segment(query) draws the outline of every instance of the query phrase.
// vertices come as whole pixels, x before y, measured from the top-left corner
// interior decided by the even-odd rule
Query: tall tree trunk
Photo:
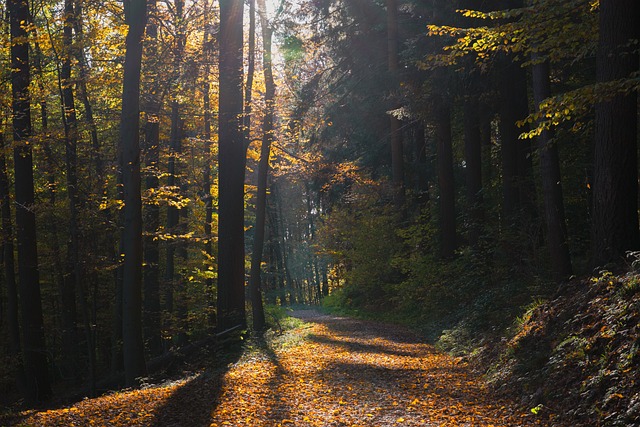
[[[210,7],[209,1],[205,0],[204,4],[203,55],[203,102],[204,118],[205,162],[203,176],[203,196],[205,204],[205,212],[204,231],[205,235],[204,248],[206,258],[206,264],[210,269],[213,257],[213,235],[212,231],[213,213],[213,198],[211,191],[212,135],[212,122],[210,92],[211,85],[210,81],[210,63],[212,59],[210,41],[209,19]],[[209,276],[206,280],[206,285],[207,299],[210,311],[209,321],[211,329],[215,324],[215,316],[213,316],[215,309],[214,286],[214,279]]]
[[[9,355],[15,362],[13,369],[15,373],[16,383],[20,392],[25,393],[25,375],[22,362],[19,320],[19,308],[18,291],[15,273],[15,267],[13,233],[13,229],[11,213],[11,204],[10,187],[6,162],[4,133],[0,133],[0,204],[2,243],[2,259],[7,299],[7,311],[6,318],[9,342]]]
[[[544,212],[551,265],[555,278],[559,281],[568,278],[572,273],[572,268],[567,239],[567,230],[561,181],[560,164],[557,146],[553,140],[553,136],[551,130],[545,130],[538,138],[538,144],[541,178],[543,190]],[[532,68],[534,101],[537,109],[543,100],[551,96],[549,73],[549,63],[545,61],[541,63],[535,63]],[[532,60],[537,61],[537,56],[533,55]]]
[[[451,130],[451,113],[448,105],[444,104],[442,100],[436,100],[436,131],[438,182],[439,186],[440,200],[439,210],[440,214],[441,242],[441,256],[445,259],[449,259],[453,257],[457,246],[455,215],[455,197],[452,141]]]
[[[161,354],[163,349],[161,315],[162,310],[160,296],[160,275],[159,270],[160,252],[158,236],[160,229],[160,208],[155,201],[146,205],[143,210],[144,220],[143,256],[144,262],[143,274],[144,302],[144,316],[143,320],[145,341],[149,355],[153,357]],[[160,147],[159,133],[161,101],[159,94],[159,83],[153,82],[150,86],[146,115],[144,154],[146,175],[145,180],[146,189],[151,192],[155,192],[159,186],[159,169]],[[147,48],[147,55],[152,67],[158,63],[157,54],[158,19],[157,0],[148,0],[148,20],[146,32]],[[153,69],[150,74],[157,74]]]
[[[32,152],[32,145],[29,140],[31,136],[31,117],[29,88],[30,80],[29,44],[26,24],[31,23],[28,0],[9,0],[8,7],[10,18],[11,48],[11,71],[15,184],[19,290],[22,325],[24,366],[26,377],[26,400],[31,402],[42,401],[51,396],[52,392],[48,372],[38,265]]]
[[[393,115],[390,115],[390,128],[392,175],[392,182],[394,186],[394,200],[397,208],[401,209],[405,202],[404,172],[403,145],[400,120]],[[393,90],[398,89],[399,80],[398,39],[398,31],[397,0],[386,0],[387,15],[388,68],[392,83]],[[396,102],[391,109],[397,109],[400,105]]]
[[[141,64],[143,40],[146,23],[146,0],[131,0],[128,4],[125,18],[129,28],[126,39],[126,49],[123,84],[120,150],[121,171],[124,194],[124,222],[122,238],[124,259],[123,266],[123,343],[125,378],[127,386],[137,385],[138,378],[146,376],[142,327],[142,218],[139,128],[140,114],[139,103]]]
[[[255,54],[256,14],[255,10],[256,0],[249,0],[249,21],[247,71],[246,83],[244,91],[244,106],[243,127],[245,142],[244,141],[246,151],[251,143],[251,126],[252,104],[252,98],[253,82],[255,71]]]
[[[467,206],[470,222],[468,235],[469,243],[472,247],[477,247],[480,235],[480,228],[483,221],[482,172],[482,146],[479,115],[479,103],[473,99],[467,99],[463,108],[464,120],[464,146],[466,169],[466,184]],[[471,97],[476,96],[473,93]]]
[[[275,86],[272,68],[271,45],[273,29],[269,25],[266,9],[265,0],[258,0],[258,9],[261,23],[263,43],[263,69],[265,81],[265,101],[266,109],[263,121],[263,135],[258,171],[255,232],[250,273],[250,288],[253,318],[253,326],[255,331],[263,331],[266,325],[262,299],[261,278],[261,267],[265,233],[266,204],[267,182],[269,167],[270,148],[274,138],[274,129],[273,125],[275,105]]]
[[[638,221],[637,120],[637,94],[634,92],[626,94],[620,94],[609,100],[596,104],[594,161],[592,243],[592,263],[597,266],[610,261],[617,261],[629,250],[637,250],[639,245]],[[637,45],[630,43],[639,38],[640,3],[634,0],[600,0],[600,35],[597,58],[597,82],[606,82],[629,77],[634,72],[638,70]]]
[[[510,57],[501,61],[504,65],[501,90],[500,117],[499,129],[501,145],[503,202],[502,211],[504,224],[510,227],[515,226],[517,221],[520,207],[520,198],[519,185],[520,181],[519,168],[519,146],[520,142],[518,138],[520,132],[515,122],[526,117],[518,113],[518,99],[514,99],[523,88],[519,87],[517,79],[513,77],[514,73],[518,73],[519,64],[512,64]]]
[[[244,174],[245,154],[242,127],[243,95],[243,0],[220,0],[219,76],[219,216],[217,313],[219,331],[238,325],[246,325],[244,279]]]

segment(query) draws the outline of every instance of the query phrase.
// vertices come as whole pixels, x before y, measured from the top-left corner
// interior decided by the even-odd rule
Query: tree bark
[[[144,254],[143,252],[144,266],[143,270],[144,306],[144,337],[148,352],[152,357],[160,355],[163,351],[161,325],[160,276],[159,270],[160,252],[158,237],[160,226],[160,208],[156,202],[145,205],[143,210],[145,235],[143,240]],[[159,186],[159,169],[160,147],[159,133],[161,100],[158,94],[159,83],[153,82],[148,94],[149,98],[146,115],[144,155],[146,172],[145,185],[147,190],[155,192]],[[156,0],[148,0],[148,19],[146,32],[147,46],[147,56],[154,65],[157,60],[158,13]]]
[[[224,330],[237,325],[246,325],[244,279],[244,173],[245,155],[242,125],[243,98],[242,94],[243,78],[243,0],[220,0],[219,76],[219,221],[218,258],[217,321],[218,330]]]
[[[553,140],[553,136],[551,130],[546,130],[537,138],[540,162],[540,169],[543,192],[544,210],[548,244],[552,270],[556,280],[560,281],[568,278],[572,273],[572,268],[567,239],[568,239],[561,181],[560,164],[557,146]],[[543,100],[551,96],[548,61],[534,64],[532,68],[534,101],[537,109]],[[532,58],[534,62],[537,58],[534,54]]]
[[[390,115],[390,125],[389,129],[390,135],[392,174],[392,181],[394,188],[394,200],[397,208],[402,209],[406,199],[404,183],[404,164],[403,145],[400,120],[393,115]],[[397,90],[399,81],[398,40],[398,28],[397,5],[396,0],[386,0],[387,12],[387,30],[388,52],[388,69],[392,83],[393,90]],[[396,109],[400,107],[399,103],[394,103],[391,109]]]
[[[440,195],[439,200],[441,243],[441,257],[448,260],[454,256],[457,245],[455,213],[455,197],[452,140],[451,131],[451,115],[449,107],[443,101],[438,99],[435,104],[436,114],[437,163],[439,191]]]
[[[25,374],[23,369],[19,321],[19,307],[18,290],[15,272],[14,244],[13,237],[13,227],[11,213],[11,204],[10,187],[6,162],[4,133],[0,133],[0,204],[2,243],[2,259],[7,299],[7,311],[6,316],[9,344],[9,355],[15,362],[13,369],[15,373],[16,383],[20,392],[25,393]]]
[[[269,26],[266,10],[265,0],[258,0],[258,9],[261,23],[263,42],[263,69],[265,81],[265,103],[266,109],[263,121],[263,135],[258,171],[255,232],[250,273],[250,286],[253,320],[253,327],[255,331],[263,331],[266,325],[262,299],[261,272],[262,257],[264,246],[266,210],[267,182],[269,167],[270,148],[274,138],[274,125],[273,127],[275,104],[275,86],[272,68],[271,45],[273,29]]]
[[[479,115],[479,103],[473,99],[467,99],[463,108],[464,120],[464,146],[466,169],[466,184],[467,206],[469,218],[469,224],[468,239],[471,247],[477,247],[479,241],[481,228],[483,221],[482,170],[482,145]]]
[[[19,290],[22,323],[23,353],[26,378],[26,401],[37,402],[45,400],[50,397],[52,393],[48,371],[38,265],[32,152],[31,131],[29,48],[27,26],[31,21],[28,0],[9,0],[8,7],[10,18],[11,48],[11,67],[13,130],[16,213]]]
[[[592,242],[592,265],[597,266],[612,261],[619,261],[626,251],[639,249],[638,219],[637,122],[637,92],[617,95],[610,99],[596,104],[594,160]],[[638,70],[638,53],[626,51],[638,48],[629,42],[639,39],[640,4],[634,0],[601,0],[600,5],[600,35],[597,58],[597,82],[606,82],[629,77],[634,72]]]
[[[124,195],[124,221],[122,238],[124,259],[123,264],[123,343],[125,378],[126,386],[135,386],[141,377],[146,375],[142,326],[142,216],[139,131],[140,111],[140,81],[143,40],[146,23],[146,0],[130,0],[125,11],[125,18],[129,27],[126,39],[126,49],[123,84],[120,152],[121,170]]]

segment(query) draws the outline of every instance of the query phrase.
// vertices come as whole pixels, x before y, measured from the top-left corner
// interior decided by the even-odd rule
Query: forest
[[[504,408],[524,408],[527,419],[441,418],[460,405],[459,397],[429,413],[431,423],[462,425],[640,425],[640,239],[638,213],[638,91],[640,83],[640,3],[634,0],[2,0],[0,107],[0,224],[2,269],[0,295],[0,413],[21,417],[121,389],[145,391],[150,382],[176,378],[176,359],[224,365],[230,356],[237,365],[222,378],[197,377],[220,401],[215,413],[246,399],[226,383],[258,380],[241,362],[260,347],[262,371],[284,380],[276,392],[288,396],[311,373],[300,368],[306,359],[322,365],[315,351],[343,358],[333,345],[414,358],[381,370],[405,370],[425,379],[424,389],[435,380],[419,369],[444,364],[443,385],[466,382],[445,353],[474,370],[496,395],[520,400],[516,405],[478,406],[477,411],[507,413]],[[260,422],[205,415],[191,422],[146,424],[138,408],[135,421],[77,421],[81,425],[349,425],[426,425],[416,415],[427,397],[407,395],[407,402],[386,406],[374,402],[357,416],[340,412],[349,399],[340,396],[329,423],[326,413],[277,411]],[[43,415],[22,425],[71,425],[63,418],[55,422]],[[366,387],[354,373],[351,384],[334,383],[334,391]],[[170,385],[154,398],[169,399],[187,386]],[[408,328],[432,347],[424,348],[396,328]]]

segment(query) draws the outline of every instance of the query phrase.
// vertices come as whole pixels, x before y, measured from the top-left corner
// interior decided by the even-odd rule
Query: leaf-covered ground
[[[350,426],[526,426],[543,425],[542,420],[530,412],[519,412],[511,402],[492,397],[479,378],[473,375],[465,364],[458,359],[439,353],[401,327],[322,315],[312,311],[298,313],[307,323],[270,345],[249,345],[242,359],[229,366],[223,375],[205,371],[183,380],[141,390],[116,393],[94,399],[86,399],[70,407],[22,415],[18,425],[31,426],[318,426],[327,427]]]

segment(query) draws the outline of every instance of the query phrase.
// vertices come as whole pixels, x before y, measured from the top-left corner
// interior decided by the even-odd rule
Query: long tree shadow
[[[270,402],[265,402],[265,407],[270,407],[269,415],[270,421],[276,421],[283,422],[283,420],[290,418],[291,409],[280,386],[284,383],[284,379],[287,374],[286,370],[281,364],[277,355],[262,336],[256,340],[262,352],[266,357],[275,367],[275,371],[273,376],[268,383],[266,387],[270,394]]]
[[[232,364],[238,361],[243,351],[242,343],[238,341],[214,353],[215,361],[213,365],[197,376],[178,388],[166,401],[163,405],[156,410],[154,419],[149,426],[157,427],[180,426],[206,426],[210,424],[211,415],[220,402],[220,398],[223,387],[224,377]]]
[[[450,401],[454,400],[470,406],[476,403],[474,394],[465,392],[473,389],[481,390],[474,381],[463,382],[459,380],[454,384],[449,384],[444,381],[438,381],[435,377],[445,377],[449,378],[458,376],[464,373],[464,369],[453,367],[436,367],[425,369],[418,367],[388,367],[367,363],[340,362],[328,365],[324,370],[322,376],[329,384],[337,386],[345,382],[355,385],[360,394],[360,398],[364,400],[377,389],[384,390],[385,395],[392,395],[398,398],[404,397],[408,399],[429,395]],[[419,383],[421,387],[414,387],[415,382]]]
[[[382,344],[378,344],[362,343],[357,341],[346,339],[348,340],[339,340],[322,335],[310,334],[308,337],[309,340],[317,343],[341,347],[352,352],[362,353],[385,354],[395,356],[417,357],[424,354],[424,352],[418,351],[409,351],[390,348]]]

